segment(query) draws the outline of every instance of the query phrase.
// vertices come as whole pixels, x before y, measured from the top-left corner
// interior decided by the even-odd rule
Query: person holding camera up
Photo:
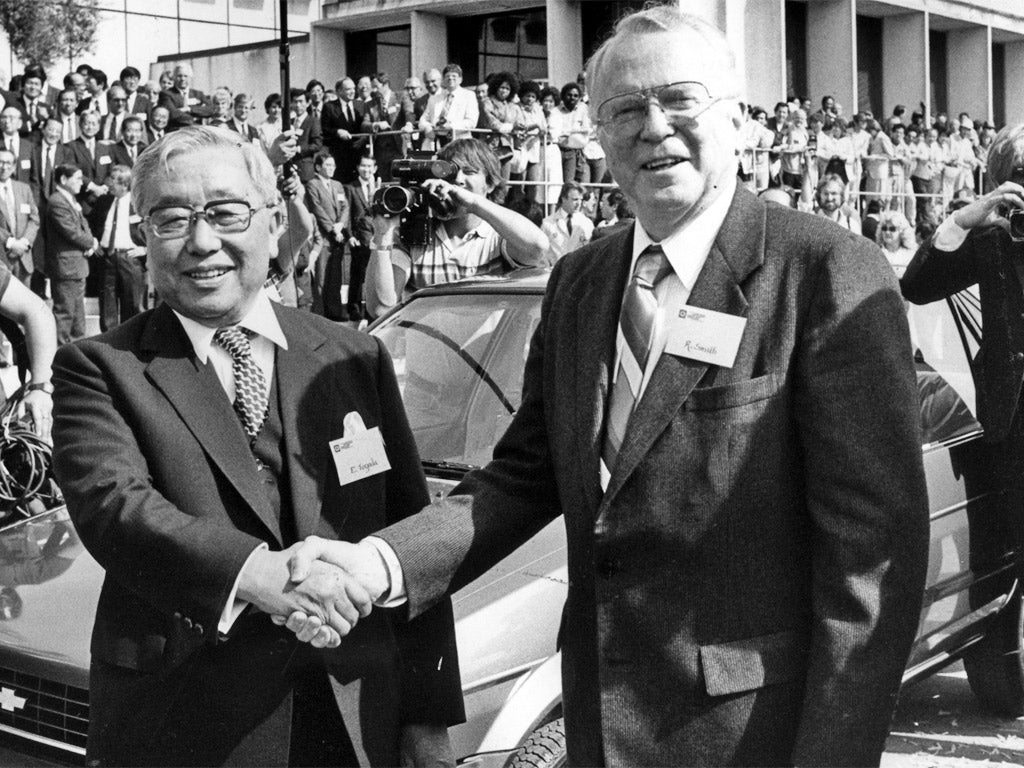
[[[437,157],[455,164],[459,169],[452,182],[434,178],[423,182],[424,191],[437,202],[432,208],[451,207],[452,213],[444,218],[434,214],[429,240],[422,245],[404,243],[399,236],[400,216],[385,216],[375,212],[373,237],[365,287],[367,311],[373,317],[379,316],[402,300],[405,295],[427,286],[479,275],[502,274],[518,267],[543,267],[549,265],[549,242],[540,229],[523,216],[499,205],[490,199],[501,179],[498,161],[490,149],[478,139],[457,139],[441,150]]]
[[[1024,484],[1024,429],[1020,415],[1021,384],[1024,379],[1024,230],[1024,123],[1005,127],[994,139],[989,156],[989,171],[997,188],[948,216],[929,240],[923,243],[900,281],[904,297],[917,305],[937,301],[979,283],[983,332],[980,351],[973,365],[977,388],[977,414],[989,442],[1001,443],[1001,450],[992,451],[997,476],[1018,489],[1012,498],[1020,498],[1019,488]]]

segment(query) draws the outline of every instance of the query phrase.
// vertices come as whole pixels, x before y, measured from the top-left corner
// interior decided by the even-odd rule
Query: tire
[[[504,768],[563,768],[567,763],[566,745],[563,719],[559,718],[535,730],[517,750],[511,755],[506,763]]]
[[[1024,715],[1024,614],[1021,596],[1015,595],[1011,604],[998,615],[983,640],[968,651],[963,660],[969,683],[972,690],[982,707],[1000,716],[1014,718]]]

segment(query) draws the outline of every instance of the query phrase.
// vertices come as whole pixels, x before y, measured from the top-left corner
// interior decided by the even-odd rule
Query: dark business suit
[[[135,148],[135,159],[132,158],[126,143],[123,140],[111,145],[110,149],[112,165],[123,165],[132,168],[137,160],[139,154],[145,149],[146,145],[140,142]]]
[[[230,130],[244,136],[245,139],[251,143],[259,143],[260,139],[256,128],[246,123],[242,125],[243,130],[240,130],[238,125],[234,119],[229,119],[226,124],[226,127]]]
[[[350,280],[348,309],[350,316],[361,316],[363,312],[362,299],[366,270],[368,265],[373,234],[372,194],[370,199],[363,192],[361,180],[357,178],[355,182],[345,186],[349,207],[349,225],[351,236],[356,238],[358,245],[350,247]],[[375,179],[372,186],[378,186]]]
[[[397,729],[400,722],[454,723],[463,717],[450,604],[408,625],[382,610],[362,620],[336,651],[317,652],[255,610],[239,618],[226,640],[218,636],[218,620],[235,577],[254,548],[265,542],[275,551],[311,534],[356,541],[384,524],[409,514],[428,498],[418,456],[404,413],[390,360],[381,342],[298,310],[274,306],[289,348],[276,350],[272,402],[277,405],[264,426],[277,425],[280,474],[259,466],[212,366],[198,363],[188,337],[169,307],[162,305],[104,335],[61,349],[55,362],[55,470],[82,542],[107,571],[93,630],[89,754],[104,764],[322,764],[346,758],[348,736],[379,765],[397,765]],[[381,429],[392,470],[341,486],[328,442],[343,436],[345,415],[359,413],[367,427]],[[345,723],[336,714],[326,669],[345,685],[340,701]]]
[[[29,185],[12,179],[14,218],[14,222],[8,221],[8,212],[0,204],[0,251],[4,256],[4,264],[15,277],[27,285],[34,270],[33,255],[33,248],[40,229],[41,220],[34,193]],[[26,238],[30,245],[29,250],[21,255],[6,251],[6,241],[12,237],[16,239]]]
[[[32,161],[36,143],[29,138],[24,137],[20,137],[15,150],[16,158],[15,172],[13,178],[24,183],[31,183],[32,173]],[[7,148],[9,137],[5,136],[0,137],[0,147]]]
[[[85,138],[80,137],[65,145],[66,150],[70,151],[70,161],[83,171],[83,184],[79,199],[85,207],[87,213],[97,196],[87,190],[90,184],[101,186],[105,185],[106,179],[113,164],[112,145],[100,141],[98,136],[94,139],[93,151],[88,148]]]
[[[522,404],[488,466],[468,476],[447,501],[382,533],[401,560],[413,615],[447,590],[459,588],[561,513],[566,521],[569,586],[561,632],[563,702],[570,759],[574,765],[870,765],[878,762],[920,610],[928,548],[928,520],[914,370],[903,306],[892,272],[875,245],[816,218],[764,203],[739,189],[687,304],[747,318],[747,325],[732,369],[664,353],[635,412],[603,494],[598,473],[619,313],[630,264],[632,229],[612,235],[564,257],[554,268],[526,364]]]
[[[69,149],[62,143],[53,144],[53,159],[48,165],[45,161],[43,151],[49,147],[44,140],[33,148],[31,185],[35,193],[41,221],[45,220],[46,203],[56,189],[52,171],[62,163],[71,162]],[[46,232],[43,226],[33,245],[33,272],[30,278],[30,288],[39,296],[46,299],[45,246]]]
[[[351,108],[355,117],[351,118],[346,114],[347,108],[346,103],[339,99],[324,104],[320,120],[324,147],[330,151],[336,162],[335,178],[343,183],[348,183],[355,178],[359,157],[367,145],[367,137],[359,137],[348,139],[339,138],[337,131],[341,129],[355,135],[362,131],[365,109],[362,101],[356,100],[347,103]]]
[[[170,116],[168,124],[168,130],[173,130],[193,123],[212,116],[215,112],[213,107],[208,104],[204,92],[191,88],[185,94],[174,86],[159,93],[157,105],[168,109]]]
[[[148,121],[148,117],[153,105],[148,95],[140,92],[136,92],[136,98],[130,109],[131,114],[139,115],[145,123]]]
[[[89,264],[85,252],[93,247],[93,237],[80,205],[72,203],[62,191],[58,190],[48,199],[44,220],[46,241],[45,246],[45,273],[50,280],[53,297],[53,310],[57,325],[58,341],[63,344],[84,337],[86,330],[84,300],[86,279],[89,274]]]
[[[313,285],[313,311],[333,320],[346,321],[350,319],[346,308],[341,302],[340,294],[344,279],[344,252],[349,230],[348,198],[342,184],[332,179],[326,181],[317,175],[306,186],[306,204],[315,220],[314,243],[320,246],[320,253],[315,265]],[[337,222],[345,226],[340,240],[334,236],[333,227]]]
[[[299,131],[297,142],[299,149],[294,158],[301,180],[305,184],[315,177],[314,158],[324,147],[321,125],[319,118],[312,114],[304,114],[300,120],[293,121],[291,128]]]

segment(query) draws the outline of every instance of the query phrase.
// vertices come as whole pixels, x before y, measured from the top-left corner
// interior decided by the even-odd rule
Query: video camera
[[[424,181],[439,179],[453,183],[459,171],[459,166],[449,160],[400,158],[392,160],[391,175],[397,182],[379,187],[374,194],[372,204],[374,214],[399,217],[398,237],[405,246],[426,245],[432,236],[434,220],[446,220],[452,218],[456,208],[452,201],[442,199],[423,186]]]

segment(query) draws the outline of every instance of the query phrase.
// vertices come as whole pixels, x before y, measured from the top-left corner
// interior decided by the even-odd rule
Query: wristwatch
[[[52,395],[54,391],[54,385],[50,382],[38,382],[29,384],[26,388],[26,392],[37,391],[42,391],[48,394]]]

